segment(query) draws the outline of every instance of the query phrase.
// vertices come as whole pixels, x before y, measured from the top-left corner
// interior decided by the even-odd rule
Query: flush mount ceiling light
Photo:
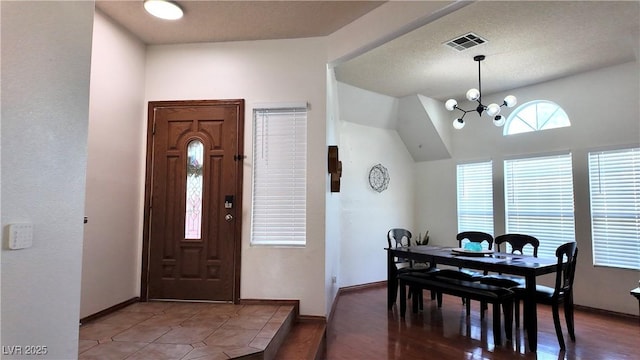
[[[516,105],[517,101],[516,97],[512,95],[505,96],[503,103],[500,105],[493,103],[486,106],[482,103],[481,82],[481,62],[485,59],[485,55],[478,55],[474,57],[474,61],[478,62],[478,89],[472,88],[466,94],[466,98],[470,101],[477,101],[478,105],[475,109],[465,110],[457,106],[457,101],[454,99],[450,99],[444,104],[447,110],[452,111],[456,109],[462,111],[463,115],[459,118],[454,119],[453,126],[456,129],[461,129],[465,126],[464,117],[469,112],[476,111],[481,116],[484,111],[487,115],[494,118],[493,121],[494,125],[500,127],[504,125],[506,121],[505,117],[499,114],[502,106],[506,106],[510,108]]]
[[[144,0],[144,7],[147,12],[156,17],[167,20],[176,20],[182,18],[183,14],[183,10],[176,4],[172,2],[164,0]]]

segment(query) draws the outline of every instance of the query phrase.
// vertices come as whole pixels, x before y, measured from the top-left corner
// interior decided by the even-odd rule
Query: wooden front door
[[[239,297],[242,161],[244,113],[244,100],[212,100],[208,101],[168,101],[150,102],[148,109],[148,127],[145,226],[143,255],[142,299],[165,299],[231,301],[237,302]]]

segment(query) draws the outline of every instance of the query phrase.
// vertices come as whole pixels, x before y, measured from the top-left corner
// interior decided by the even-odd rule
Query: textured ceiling
[[[96,1],[96,7],[135,35],[146,44],[165,44],[280,39],[325,36],[332,33],[384,3],[384,1],[175,1],[184,9],[184,17],[176,21],[161,20],[147,14],[143,7],[143,0],[136,1]]]
[[[449,97],[463,98],[466,90],[478,85],[478,66],[472,57],[482,54],[487,56],[482,63],[482,83],[483,93],[499,92],[637,59],[640,40],[640,3],[636,1],[615,2],[611,1],[594,2],[590,1],[480,1],[464,7],[341,65],[336,70],[336,76],[341,81],[361,88],[396,97],[420,94],[444,101]],[[442,44],[467,32],[474,32],[489,41],[484,44],[459,52]]]

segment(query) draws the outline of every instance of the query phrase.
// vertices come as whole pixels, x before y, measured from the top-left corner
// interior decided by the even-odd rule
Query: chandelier
[[[456,109],[463,112],[462,116],[453,120],[453,127],[456,129],[461,129],[465,126],[464,117],[469,112],[476,111],[481,116],[484,111],[489,117],[493,117],[493,121],[494,125],[500,127],[504,125],[506,121],[505,117],[499,114],[502,106],[506,106],[510,108],[516,105],[517,101],[516,97],[512,95],[505,96],[503,103],[500,105],[493,103],[486,106],[482,103],[481,82],[481,62],[485,59],[485,55],[476,55],[473,60],[478,62],[478,89],[473,88],[467,91],[466,98],[470,101],[477,101],[478,105],[475,109],[467,110],[458,107],[456,99],[450,99],[446,101],[445,106],[447,110],[452,111]]]

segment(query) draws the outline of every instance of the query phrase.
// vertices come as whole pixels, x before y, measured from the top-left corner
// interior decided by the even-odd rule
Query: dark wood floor
[[[640,359],[640,326],[637,318],[614,315],[577,309],[575,313],[576,343],[569,341],[562,311],[561,316],[567,348],[566,352],[560,352],[554,329],[550,306],[538,305],[539,334],[537,354],[525,351],[526,338],[520,329],[516,331],[513,342],[499,347],[494,347],[490,313],[481,321],[479,313],[479,304],[472,301],[472,313],[468,319],[465,314],[465,309],[459,298],[444,296],[443,307],[438,309],[425,292],[424,312],[412,314],[410,308],[405,319],[400,318],[397,307],[387,312],[386,297],[386,287],[378,286],[355,290],[350,290],[339,295],[327,336],[327,360],[380,359],[584,359],[603,360]]]

